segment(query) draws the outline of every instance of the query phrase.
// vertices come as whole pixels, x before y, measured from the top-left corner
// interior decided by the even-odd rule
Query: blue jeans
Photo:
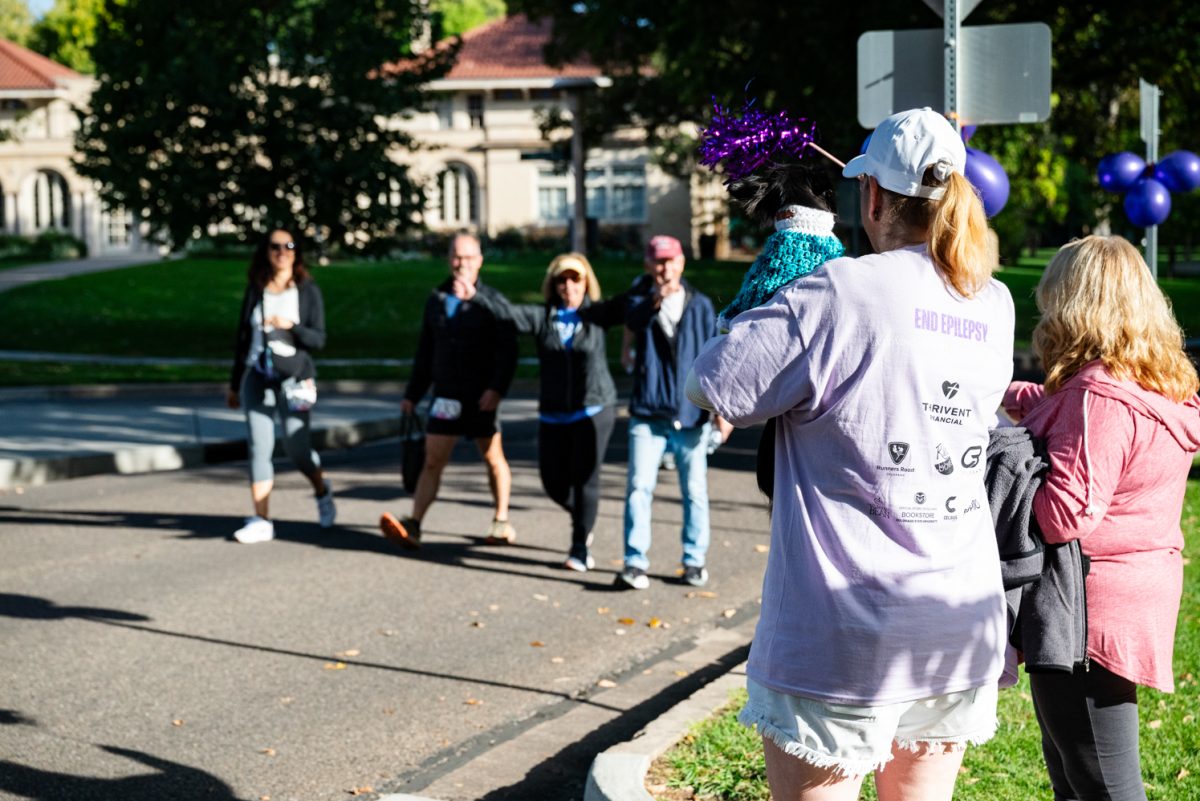
[[[666,449],[670,448],[675,457],[683,502],[682,561],[684,566],[704,567],[710,536],[707,484],[707,447],[710,424],[677,431],[668,420],[632,417],[629,426],[629,452],[624,529],[624,561],[627,566],[648,569],[649,565],[647,554],[651,545],[651,508],[661,460]]]

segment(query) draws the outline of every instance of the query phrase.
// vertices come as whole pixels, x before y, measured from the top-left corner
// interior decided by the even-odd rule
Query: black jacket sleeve
[[[651,295],[641,295],[633,298],[629,304],[625,318],[625,325],[635,332],[646,329],[659,311]]]
[[[245,361],[249,351],[251,338],[250,319],[255,301],[256,294],[251,286],[247,285],[242,301],[235,341],[234,356],[230,379],[230,389],[235,392],[239,392],[241,382],[245,369]]]
[[[518,353],[516,328],[512,321],[501,317],[495,317],[496,333],[494,369],[488,388],[497,391],[502,397],[507,394],[516,371],[517,353]]]
[[[546,311],[544,305],[534,304],[515,304],[508,300],[504,295],[498,292],[479,292],[473,300],[492,314],[498,322],[503,321],[510,323],[517,333],[537,335],[541,333],[546,321]]]
[[[597,301],[586,306],[580,310],[580,317],[586,321],[606,329],[615,326],[625,323],[627,314],[633,295],[632,290],[627,290],[607,300]]]
[[[323,297],[319,288],[314,282],[308,281],[303,286],[303,302],[300,316],[302,320],[300,324],[293,326],[292,333],[297,345],[301,348],[308,351],[315,351],[324,348],[326,341],[325,319]]]
[[[436,292],[428,298],[424,311],[421,328],[411,376],[404,395],[405,399],[418,403],[432,385],[433,368],[434,334],[432,323],[434,311],[432,305],[436,300]]]

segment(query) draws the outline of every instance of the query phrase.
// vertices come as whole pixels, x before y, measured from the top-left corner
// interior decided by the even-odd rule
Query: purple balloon
[[[983,203],[986,215],[990,217],[995,216],[1006,204],[1010,190],[1010,184],[1006,173],[999,163],[987,153],[970,147],[966,147],[966,155],[965,176],[976,189]]]
[[[1169,192],[1186,193],[1200,187],[1200,157],[1191,151],[1180,150],[1171,153],[1159,161],[1154,172],[1154,178],[1163,184]]]
[[[1160,224],[1166,220],[1171,208],[1170,194],[1164,185],[1154,178],[1143,178],[1138,180],[1125,196],[1124,205],[1127,216],[1134,225],[1144,227]]]
[[[978,126],[976,125],[964,125],[961,129],[960,134],[964,143],[968,142],[975,132]]]
[[[1101,188],[1110,191],[1119,193],[1129,191],[1142,175],[1146,167],[1146,163],[1142,158],[1131,152],[1125,151],[1106,156],[1100,162],[1097,169],[1097,175]]]

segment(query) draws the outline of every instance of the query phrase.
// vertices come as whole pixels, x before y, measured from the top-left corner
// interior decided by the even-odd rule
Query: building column
[[[18,195],[15,193],[6,193],[4,199],[4,218],[0,223],[6,233],[13,234],[17,233],[18,228],[17,223],[17,209]]]

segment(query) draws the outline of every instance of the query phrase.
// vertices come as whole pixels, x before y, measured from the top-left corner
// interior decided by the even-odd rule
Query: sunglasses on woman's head
[[[294,251],[296,246],[294,241],[290,241],[285,243],[279,242],[270,242],[269,245],[270,250],[274,252]]]

